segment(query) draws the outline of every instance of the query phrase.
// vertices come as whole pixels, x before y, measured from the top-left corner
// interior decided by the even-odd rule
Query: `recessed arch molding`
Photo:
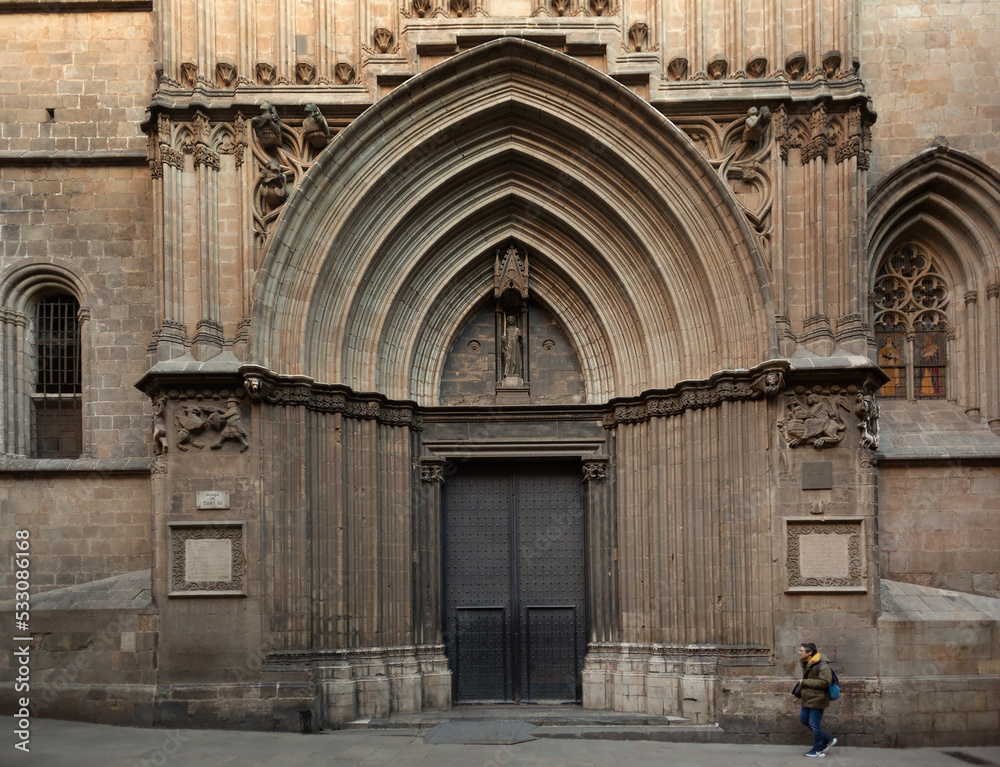
[[[404,83],[343,130],[317,160],[289,200],[260,271],[255,298],[252,363],[279,375],[303,376],[426,406],[436,404],[442,356],[463,316],[490,287],[476,278],[487,273],[495,250],[513,239],[531,253],[534,289],[553,310],[580,351],[591,405],[731,369],[746,369],[777,355],[770,287],[756,242],[730,191],[686,136],[625,86],[567,56],[526,40],[496,40],[460,54]]]

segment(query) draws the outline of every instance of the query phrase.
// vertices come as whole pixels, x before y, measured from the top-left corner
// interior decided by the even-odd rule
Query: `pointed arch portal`
[[[299,375],[427,405],[435,405],[445,354],[468,312],[492,289],[493,250],[513,238],[532,253],[532,290],[550,305],[580,353],[588,402],[595,403],[727,369],[750,367],[776,354],[769,286],[756,244],[729,191],[688,139],[665,118],[619,83],[570,57],[521,39],[500,39],[463,53],[403,84],[339,134],[303,179],[275,232],[256,291],[253,350],[255,363],[280,375]]]
[[[609,704],[596,694],[629,643],[710,644],[725,652],[766,653],[766,628],[760,619],[758,563],[768,561],[764,486],[741,480],[762,475],[770,397],[779,390],[788,363],[779,360],[768,278],[754,238],[730,190],[688,138],[635,94],[605,75],[561,53],[518,39],[500,39],[462,53],[399,86],[340,133],[310,168],[286,205],[258,276],[250,364],[241,368],[260,407],[267,570],[267,643],[275,660],[346,658],[364,680],[371,647],[395,670],[424,658],[415,706],[447,707],[456,696],[580,698],[594,708]],[[512,247],[528,255],[526,294],[511,327],[526,331],[512,347],[498,343],[504,294],[495,295],[496,254]],[[494,673],[469,660],[485,647],[510,675],[508,687],[483,693],[477,684]],[[498,597],[478,536],[481,529],[498,533],[488,550],[510,552],[492,563],[514,585]],[[566,548],[560,556],[529,557],[522,547],[554,533]],[[465,364],[457,349],[496,350],[492,361]],[[346,695],[342,719],[379,708]],[[524,354],[516,375],[495,362],[512,349]],[[453,568],[467,565],[476,576],[459,580],[473,591],[454,592]],[[698,467],[712,482],[695,482],[670,467]],[[497,497],[506,486],[508,504],[478,507],[469,499]],[[570,517],[579,524],[578,546],[561,537]],[[696,591],[709,580],[725,612]],[[478,484],[490,471],[501,465],[508,473],[488,487]],[[482,379],[473,395],[462,390],[465,375]],[[610,666],[587,668],[591,651]],[[457,493],[464,466],[469,492]],[[731,499],[718,490],[745,487]],[[549,484],[559,476],[573,492]]]

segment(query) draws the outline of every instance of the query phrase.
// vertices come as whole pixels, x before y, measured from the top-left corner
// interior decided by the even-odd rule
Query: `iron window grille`
[[[36,305],[34,329],[35,341],[35,383],[32,395],[32,434],[33,456],[40,458],[78,458],[82,451],[82,370],[79,304],[71,295],[55,294],[40,300]]]

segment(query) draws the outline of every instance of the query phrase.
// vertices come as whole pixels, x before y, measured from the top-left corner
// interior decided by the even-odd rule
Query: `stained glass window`
[[[891,379],[881,389],[881,397],[889,399],[938,399],[946,397],[947,310],[949,299],[947,284],[930,258],[919,245],[908,243],[897,249],[885,259],[877,274],[874,287],[875,331],[878,363]]]

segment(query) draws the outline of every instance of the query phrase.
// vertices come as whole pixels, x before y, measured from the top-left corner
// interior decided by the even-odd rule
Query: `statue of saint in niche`
[[[521,345],[522,334],[513,315],[508,315],[505,320],[505,326],[502,339],[502,365],[503,373],[502,386],[523,386],[523,361]]]

